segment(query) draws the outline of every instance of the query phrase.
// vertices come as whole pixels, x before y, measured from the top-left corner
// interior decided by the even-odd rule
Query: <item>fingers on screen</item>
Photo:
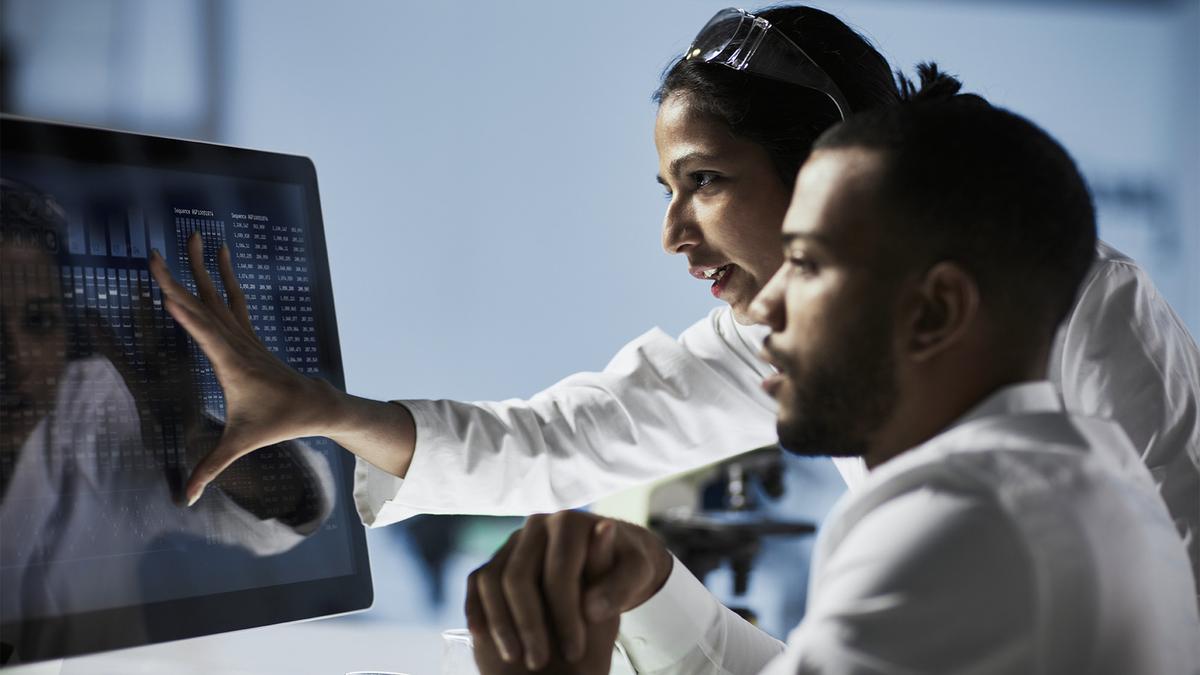
[[[214,310],[225,306],[204,264],[204,257],[203,252],[204,244],[203,239],[198,232],[193,232],[189,237],[187,242],[188,256],[188,262],[197,290],[197,295],[205,305]]]
[[[189,237],[187,245],[188,249],[189,265],[196,285],[198,297],[210,311],[215,319],[233,331],[240,331],[244,329],[243,325],[235,316],[230,308],[222,298],[204,263],[204,244],[203,239],[198,232],[193,232]],[[218,266],[220,266],[221,254],[218,250]],[[225,271],[221,270],[222,278],[226,277]]]
[[[185,491],[188,506],[194,505],[202,495],[208,485],[219,476],[234,462],[259,447],[266,445],[265,443],[241,437],[235,426],[226,426],[223,435],[215,448],[199,461],[188,480]]]
[[[224,245],[220,249],[218,255],[219,269],[230,307],[235,319],[242,328],[250,333],[254,332],[250,321],[248,308],[244,293],[238,281],[232,265],[231,255],[228,247]]]

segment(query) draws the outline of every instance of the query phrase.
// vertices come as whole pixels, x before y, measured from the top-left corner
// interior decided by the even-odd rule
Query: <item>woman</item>
[[[161,257],[151,263],[173,316],[193,334],[212,360],[226,394],[230,420],[221,444],[195,471],[187,489],[192,501],[229,462],[257,448],[289,437],[327,435],[358,456],[355,497],[365,523],[380,526],[420,512],[518,514],[576,507],[622,488],[776,442],[773,402],[758,387],[770,369],[757,355],[765,329],[747,324],[747,304],[782,262],[778,233],[796,174],[814,139],[847,112],[892,104],[898,96],[888,63],[861,37],[832,15],[808,7],[779,7],[750,16],[726,9],[704,28],[689,52],[669,69],[656,96],[659,106],[655,132],[662,183],[670,196],[662,231],[665,250],[687,257],[690,272],[726,304],[673,339],[655,329],[626,345],[602,372],[573,375],[525,401],[470,403],[447,401],[376,402],[353,397],[293,372],[263,349],[251,331],[227,251],[220,253],[221,270],[231,303],[227,308],[202,269],[196,269],[199,298],[172,281]],[[1197,560],[1200,517],[1194,507],[1200,494],[1200,356],[1194,342],[1136,264],[1103,245],[1096,264],[1050,358],[1050,375],[1075,410],[1118,419],[1133,439]],[[857,460],[838,460],[839,468],[851,484],[865,471]],[[190,259],[200,259],[197,239]]]

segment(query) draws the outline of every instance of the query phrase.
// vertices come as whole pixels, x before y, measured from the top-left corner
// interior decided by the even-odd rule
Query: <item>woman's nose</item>
[[[668,206],[664,219],[662,237],[663,249],[670,254],[676,254],[685,253],[690,249],[698,245],[701,241],[700,231],[690,210],[681,201],[673,200]]]

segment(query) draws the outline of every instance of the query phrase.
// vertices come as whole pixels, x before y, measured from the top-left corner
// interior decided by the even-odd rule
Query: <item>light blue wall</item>
[[[228,141],[310,154],[319,169],[349,387],[370,396],[490,398],[527,395],[579,369],[599,369],[624,342],[656,324],[677,332],[714,304],[704,285],[688,276],[682,259],[670,259],[658,245],[662,206],[652,139],[653,107],[649,99],[660,71],[685,44],[687,30],[668,32],[661,27],[700,25],[710,8],[624,4],[587,7],[552,2],[458,5],[376,2],[343,4],[255,2],[235,5],[233,59],[237,65],[228,100]]]
[[[683,260],[665,255],[657,243],[662,209],[651,136],[654,110],[649,100],[659,74],[709,16],[728,1],[427,3],[374,0],[339,4],[309,0],[4,0],[4,32],[16,49],[15,102],[28,114],[185,135],[312,156],[318,166],[349,387],[365,396],[488,398],[524,396],[576,370],[600,368],[622,343],[656,324],[676,333],[714,304],[704,285],[685,275]],[[1200,325],[1200,52],[1200,0],[1163,3],[1142,11],[1113,3],[951,2],[928,0],[847,0],[822,4],[870,36],[894,64],[910,69],[917,60],[936,59],[973,89],[1026,114],[1062,140],[1104,196],[1146,187],[1161,197],[1151,205],[1100,199],[1102,234],[1142,261],[1195,332]]]
[[[713,305],[705,286],[685,275],[683,261],[663,254],[657,242],[662,208],[651,136],[654,110],[648,99],[660,71],[722,2],[463,4],[370,2],[337,4],[261,0],[232,4],[229,94],[224,115],[227,142],[311,154],[319,168],[349,386],[367,396],[489,398],[526,395],[580,368],[599,368],[623,342],[654,325],[679,331]],[[1151,267],[1168,296],[1195,326],[1200,322],[1194,267],[1200,260],[1199,213],[1184,201],[1180,170],[1197,165],[1195,62],[1189,90],[1173,86],[1185,69],[1177,62],[1186,27],[1162,12],[1039,8],[1035,3],[857,2],[826,4],[868,34],[898,66],[934,57],[976,90],[1033,118],[1062,140],[1097,180],[1160,184],[1176,219],[1150,224],[1186,238],[1182,246],[1161,250],[1138,214],[1111,215],[1106,232]]]

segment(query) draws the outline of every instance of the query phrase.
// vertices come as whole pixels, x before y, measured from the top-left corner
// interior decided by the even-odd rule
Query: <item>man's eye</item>
[[[811,259],[801,256],[789,256],[788,262],[794,270],[807,275],[815,274],[817,270],[815,263]]]
[[[715,174],[710,172],[694,172],[691,176],[694,183],[697,189],[701,189],[713,183],[719,177]]]

